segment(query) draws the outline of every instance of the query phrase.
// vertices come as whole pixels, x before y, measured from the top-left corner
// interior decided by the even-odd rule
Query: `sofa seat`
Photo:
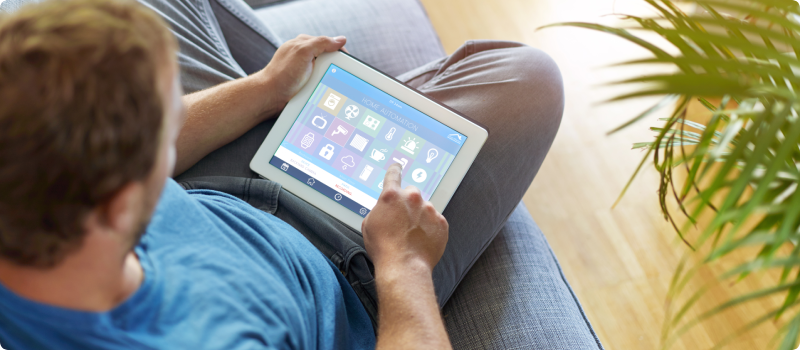
[[[520,204],[509,218],[507,223],[468,273],[442,311],[454,349],[603,349],[580,304],[563,274],[557,260],[540,229],[532,219],[524,205]],[[287,1],[265,0],[247,0],[263,23],[284,42],[300,34],[321,35],[345,35],[349,38],[347,48],[351,53],[386,73],[398,75],[445,55],[443,48],[420,3],[415,0],[301,0]],[[0,5],[0,12],[12,12],[24,4],[42,0],[5,0]]]
[[[557,260],[543,234],[521,203],[512,214],[505,226],[468,273],[442,311],[454,349],[603,349],[580,304],[563,274]],[[301,34],[334,36],[343,35],[348,37],[347,48],[353,55],[388,74],[398,75],[444,56],[445,52],[421,4],[416,0],[301,0],[285,1],[263,0],[248,0],[258,16],[271,31],[284,41]]]

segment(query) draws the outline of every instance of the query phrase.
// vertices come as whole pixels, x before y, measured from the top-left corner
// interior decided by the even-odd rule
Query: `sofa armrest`
[[[295,37],[300,34],[333,36],[344,35],[348,37],[346,47],[351,54],[386,73],[395,76],[403,73],[444,56],[445,52],[423,8],[417,0],[339,0],[335,1],[319,0],[295,0],[279,2],[256,10],[256,15],[284,41]]]
[[[468,273],[444,308],[443,315],[454,349],[603,349],[590,323],[567,281],[546,239],[524,206],[520,203],[498,235]]]

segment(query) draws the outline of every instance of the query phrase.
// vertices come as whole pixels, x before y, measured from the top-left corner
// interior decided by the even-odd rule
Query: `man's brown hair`
[[[84,233],[83,221],[91,210],[106,201],[126,184],[146,178],[154,166],[167,101],[163,101],[158,74],[165,74],[174,60],[175,41],[165,23],[153,12],[132,0],[52,0],[26,7],[10,16],[0,18],[0,257],[24,266],[51,267],[59,263],[66,255],[80,246]]]

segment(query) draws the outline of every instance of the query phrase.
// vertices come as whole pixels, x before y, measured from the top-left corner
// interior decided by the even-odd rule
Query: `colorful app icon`
[[[409,137],[402,141],[403,145],[401,145],[401,149],[404,150],[413,156],[416,152],[419,147],[418,142],[415,137]]]
[[[357,103],[353,102],[352,100],[348,100],[344,105],[344,106],[336,116],[341,119],[354,126],[358,125],[361,121],[366,113],[366,108]]]
[[[344,104],[346,103],[347,99],[345,96],[336,91],[332,89],[328,88],[323,94],[318,107],[329,113],[333,115],[338,115]]]
[[[430,179],[435,175],[432,170],[431,170],[419,162],[415,162],[414,164],[409,166],[408,172],[404,175],[403,180],[409,184],[414,186],[421,190],[421,191],[426,189]]]
[[[441,166],[443,162],[451,158],[450,154],[439,147],[430,142],[427,142],[421,147],[419,152],[415,159],[415,161],[422,163],[427,167],[434,171],[438,171],[442,170]]]
[[[427,173],[424,169],[420,168],[418,168],[411,171],[411,179],[413,182],[420,183],[424,182],[427,178]]]
[[[347,149],[342,149],[340,153],[336,157],[332,165],[337,170],[348,176],[353,176],[357,164],[361,163],[362,159],[361,157]]]
[[[305,126],[301,126],[300,131],[288,140],[293,145],[308,153],[313,153],[323,138],[322,135]]]
[[[346,148],[350,149],[360,155],[364,156],[369,147],[373,143],[373,138],[365,133],[359,129],[355,129],[353,133],[353,137],[347,142]]]
[[[329,165],[333,164],[336,159],[337,161],[337,155],[342,151],[342,147],[334,142],[326,138],[323,138],[316,150],[313,152],[309,152],[316,158],[320,160]]]
[[[364,157],[377,166],[377,168],[383,168],[385,164],[389,161],[389,157],[393,151],[393,149],[383,143],[379,139],[375,139],[371,144],[366,150]]]
[[[309,114],[308,118],[305,123],[305,126],[314,131],[321,134],[325,134],[331,125],[334,119],[333,115],[318,108],[314,108],[314,110]]]
[[[325,135],[325,137],[335,142],[341,146],[345,146],[348,140],[352,135],[355,128],[351,125],[345,122],[338,118],[334,118],[333,122]]]
[[[355,134],[353,138],[349,144],[352,147],[360,151],[364,150],[368,143],[368,139],[360,135],[356,134]]]
[[[417,158],[417,157],[423,148],[426,143],[426,141],[420,137],[410,132],[406,131],[403,135],[396,149],[400,151],[413,158]]]
[[[374,167],[368,164],[365,164],[364,168],[360,171],[359,178],[360,179],[364,181],[367,181],[372,173],[374,169]],[[287,168],[288,170],[288,165]]]
[[[365,112],[364,118],[357,124],[357,128],[363,131],[372,137],[376,138],[378,134],[384,127],[386,123],[386,119],[370,109]]]
[[[308,149],[313,144],[315,140],[315,136],[313,132],[309,132],[305,134],[301,140],[301,148],[306,149]]]
[[[401,164],[402,168],[403,168],[402,173],[404,177],[408,172],[414,162],[412,157],[409,156],[396,150],[394,150],[391,155],[388,156],[388,160],[384,167],[386,171],[392,164],[397,163]]]
[[[368,128],[374,131],[377,131],[377,127],[380,125],[381,121],[374,117],[369,115],[368,114],[362,123],[364,125]]]
[[[402,138],[402,136],[406,133],[406,129],[403,128],[389,120],[387,120],[382,128],[376,137],[378,139],[390,146],[391,148],[395,148]]]
[[[327,160],[331,160],[331,159],[334,154],[335,150],[333,145],[329,144],[326,144],[320,151],[318,155]]]
[[[383,170],[375,164],[367,159],[363,159],[359,165],[356,168],[355,172],[353,173],[353,177],[355,180],[368,187],[372,187],[376,178]]]

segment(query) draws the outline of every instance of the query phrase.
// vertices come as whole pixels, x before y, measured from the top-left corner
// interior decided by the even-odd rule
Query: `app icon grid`
[[[393,164],[405,160],[405,165],[402,172],[401,186],[413,185],[419,189],[427,200],[443,176],[442,170],[448,168],[454,156],[371,110],[349,99],[342,94],[326,86],[320,84],[297,120],[286,140],[350,178],[371,189],[376,197],[382,190],[382,185],[387,169]]]

